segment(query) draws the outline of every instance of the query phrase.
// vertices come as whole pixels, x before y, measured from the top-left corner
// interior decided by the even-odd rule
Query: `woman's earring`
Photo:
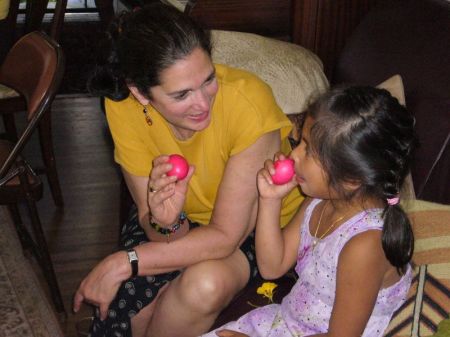
[[[146,121],[149,126],[152,126],[153,122],[148,112],[147,107],[148,106],[144,106],[143,108],[143,112],[145,116]]]

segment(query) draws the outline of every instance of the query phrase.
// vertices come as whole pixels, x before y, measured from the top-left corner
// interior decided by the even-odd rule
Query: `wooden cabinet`
[[[284,40],[291,40],[291,0],[198,0],[189,2],[191,10],[189,12],[192,17],[202,24],[205,28],[237,31],[254,33]]]
[[[334,64],[337,56],[344,46],[345,40],[368,11],[378,0],[195,0],[189,2],[191,16],[208,28],[249,32],[293,42],[303,46],[315,52],[323,62],[326,75],[331,79],[333,74]]]

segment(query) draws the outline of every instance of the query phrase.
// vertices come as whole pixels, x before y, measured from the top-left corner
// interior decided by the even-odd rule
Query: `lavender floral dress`
[[[311,246],[314,238],[310,233],[309,224],[312,212],[321,199],[314,199],[306,210],[304,223],[301,228],[301,241],[295,269],[299,277],[289,294],[283,299],[281,304],[273,304],[255,309],[246,314],[236,321],[228,323],[215,331],[225,328],[245,333],[252,337],[284,337],[290,336],[301,337],[327,332],[335,295],[337,265],[340,252],[346,243],[354,236],[365,231],[374,229],[381,230],[383,223],[381,209],[373,209],[364,211],[354,216],[325,238],[318,242],[314,250]],[[397,283],[379,291],[374,309],[362,337],[373,337],[382,336],[394,312],[404,302],[411,283],[412,272],[409,266],[407,272]],[[214,331],[201,336],[206,337],[216,336]]]

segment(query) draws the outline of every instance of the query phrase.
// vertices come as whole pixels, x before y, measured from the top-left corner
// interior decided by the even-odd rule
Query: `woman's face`
[[[312,152],[310,141],[310,131],[314,121],[309,115],[305,120],[302,130],[302,138],[300,143],[291,153],[290,157],[295,161],[296,179],[304,193],[310,197],[326,199],[330,199],[330,190],[328,184],[328,177],[317,157]]]
[[[196,48],[184,59],[179,60],[171,66],[161,72],[160,77],[160,85],[150,88],[150,103],[170,124],[177,138],[182,139],[188,139],[197,131],[201,131],[209,125],[211,118],[211,111],[218,88],[218,84],[215,75],[215,69],[210,57],[202,48]]]

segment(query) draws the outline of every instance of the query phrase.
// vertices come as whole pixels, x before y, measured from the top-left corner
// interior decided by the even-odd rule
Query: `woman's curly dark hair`
[[[178,60],[185,58],[196,48],[201,48],[211,56],[211,42],[209,32],[203,29],[186,14],[171,6],[160,3],[154,3],[132,12],[124,12],[111,23],[106,39],[101,46],[101,54],[97,67],[88,82],[88,89],[94,95],[107,97],[117,101],[124,99],[130,94],[127,85],[135,85],[142,95],[149,98],[149,88],[160,84],[160,73]]]

